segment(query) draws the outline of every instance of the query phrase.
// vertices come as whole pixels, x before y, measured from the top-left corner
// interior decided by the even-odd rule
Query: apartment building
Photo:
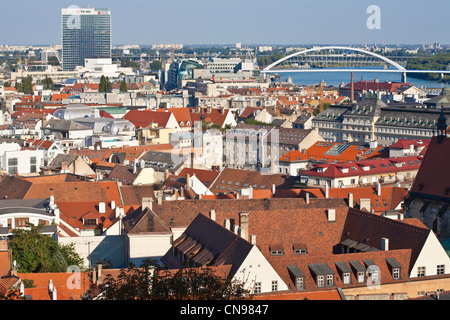
[[[313,127],[318,129],[321,136],[328,142],[342,142],[362,145],[377,141],[378,145],[387,146],[396,142],[400,139],[429,139],[433,136],[440,113],[438,109],[424,108],[420,105],[411,105],[405,104],[389,105],[376,98],[366,98],[356,104],[348,105],[333,105],[317,115],[312,121]],[[446,115],[450,114],[447,110]]]

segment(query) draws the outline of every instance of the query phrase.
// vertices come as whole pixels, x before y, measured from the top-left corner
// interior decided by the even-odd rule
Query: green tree
[[[54,84],[52,78],[48,78],[47,75],[44,80],[42,80],[43,89],[46,90],[54,90]]]
[[[99,286],[90,288],[90,292],[98,292],[97,298],[101,300],[237,300],[250,299],[250,295],[241,282],[227,280],[218,276],[211,267],[199,268],[182,268],[174,271],[168,270],[157,270],[151,273],[150,270],[155,270],[147,265],[141,268],[135,268],[132,264],[130,267],[121,270],[120,274],[115,278],[108,274]]]
[[[67,245],[61,245],[52,238],[40,232],[43,226],[35,226],[30,224],[28,229],[14,229],[12,238],[9,244],[12,254],[12,260],[16,261],[19,272],[65,272],[68,266],[75,265],[81,268],[83,260],[75,251],[73,244]]]
[[[3,86],[6,87],[11,87],[11,83],[9,81],[5,81],[7,82],[4,82]]]
[[[28,94],[32,94],[33,92],[33,80],[31,76],[26,77],[28,78],[22,79],[20,85],[17,81],[15,86],[18,91],[21,92]]]
[[[120,92],[127,92],[127,84],[125,80],[126,79],[123,79],[120,85]]]
[[[98,91],[101,92],[111,92],[112,88],[111,82],[110,82],[109,78],[102,75],[100,79],[99,87]]]
[[[152,61],[151,65],[150,65],[152,70],[156,71],[158,70],[162,70],[162,65],[161,61],[157,60],[153,60],[155,61]]]

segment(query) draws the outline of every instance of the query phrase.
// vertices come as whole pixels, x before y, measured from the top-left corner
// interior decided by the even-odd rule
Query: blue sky
[[[46,0],[0,0],[2,15],[0,22],[0,44],[60,44],[60,17],[61,9],[73,5],[86,8],[89,2],[92,7],[106,7],[112,9],[112,44],[143,44],[166,43],[201,44],[232,44],[239,42],[246,44],[352,44],[374,43],[383,44],[430,44],[437,41],[443,44],[450,44],[450,20],[447,15],[450,10],[450,1],[446,0],[311,0],[229,0],[225,1],[209,0],[96,0],[86,1]],[[366,26],[366,22],[370,15],[365,12],[369,5],[378,5],[381,10],[381,30],[369,30]]]

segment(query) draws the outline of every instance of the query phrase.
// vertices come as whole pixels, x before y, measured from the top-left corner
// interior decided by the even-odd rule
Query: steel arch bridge
[[[338,46],[326,46],[324,47],[316,47],[300,51],[287,56],[265,67],[261,72],[266,73],[299,72],[383,72],[412,73],[450,73],[450,70],[408,70],[403,66],[395,62],[388,58],[373,52],[358,48]]]

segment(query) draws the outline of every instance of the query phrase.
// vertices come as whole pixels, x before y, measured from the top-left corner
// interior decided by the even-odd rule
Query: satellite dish
[[[51,131],[48,129],[44,129],[44,135],[45,135],[47,136],[51,134]]]

